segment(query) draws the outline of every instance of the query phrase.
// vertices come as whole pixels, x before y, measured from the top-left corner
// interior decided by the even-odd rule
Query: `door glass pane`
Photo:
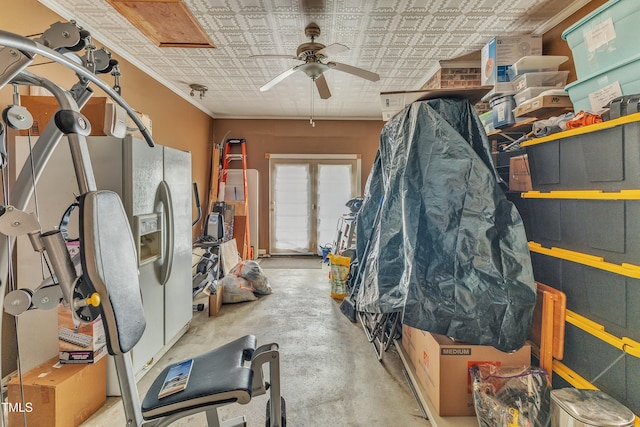
[[[309,226],[310,211],[309,206],[309,165],[303,164],[299,165],[283,164],[276,164],[274,168],[274,176],[275,228],[275,250],[282,251],[301,252],[305,253],[309,252],[310,239]]]
[[[317,202],[318,211],[317,224],[317,242],[318,246],[324,246],[329,243],[332,243],[335,237],[338,218],[349,210],[345,205],[347,201],[352,198],[352,165],[342,165],[318,164]]]

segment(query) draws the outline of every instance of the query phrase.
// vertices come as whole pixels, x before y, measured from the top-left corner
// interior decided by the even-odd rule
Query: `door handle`
[[[171,274],[173,261],[174,249],[174,229],[173,206],[170,188],[164,179],[159,186],[159,199],[163,206],[165,221],[164,228],[165,242],[163,250],[163,261],[160,272],[160,281],[161,285],[166,284]]]

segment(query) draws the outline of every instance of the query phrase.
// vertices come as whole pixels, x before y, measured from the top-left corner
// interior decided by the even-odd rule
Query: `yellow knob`
[[[515,408],[509,408],[509,410],[508,410],[512,417],[511,421],[508,425],[508,427],[516,427],[520,426],[519,421],[519,411]]]
[[[87,305],[90,305],[94,307],[98,307],[100,305],[101,301],[101,299],[99,293],[95,292],[88,298],[86,300]]]

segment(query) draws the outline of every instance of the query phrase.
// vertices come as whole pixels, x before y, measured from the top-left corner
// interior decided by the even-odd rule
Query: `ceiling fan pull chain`
[[[314,116],[314,80],[312,80],[310,96],[311,101],[311,109],[310,124],[313,126],[311,127],[315,127]]]

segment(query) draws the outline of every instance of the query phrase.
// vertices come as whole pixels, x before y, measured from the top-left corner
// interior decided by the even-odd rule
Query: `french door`
[[[270,254],[319,254],[321,246],[332,243],[336,233],[336,227],[339,217],[349,209],[344,205],[348,200],[360,194],[360,156],[352,155],[319,156],[270,155]]]

